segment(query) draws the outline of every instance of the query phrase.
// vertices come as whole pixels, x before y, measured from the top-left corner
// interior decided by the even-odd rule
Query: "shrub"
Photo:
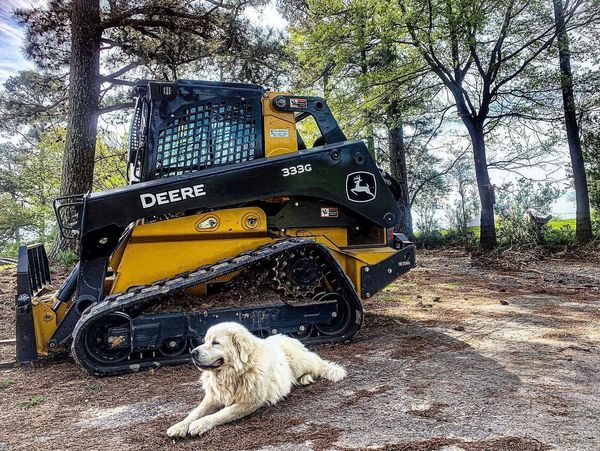
[[[65,251],[62,251],[57,254],[56,258],[60,265],[66,268],[70,268],[74,266],[77,262],[78,260],[78,256],[72,251],[67,251],[69,250]]]
[[[515,183],[511,182],[504,185],[498,190],[497,210],[498,214],[497,229],[497,237],[499,246],[519,246],[537,244],[535,227],[528,219],[526,214],[529,209],[543,214],[549,211],[551,205],[561,194],[560,190],[550,183],[540,183],[525,179],[520,179]],[[566,231],[555,235],[554,239],[563,239],[567,238]],[[542,237],[550,231],[550,227],[546,225],[542,230]]]
[[[442,246],[445,242],[445,238],[441,230],[437,229],[429,229],[423,231],[416,234],[415,241],[418,246],[425,248],[433,248]]]
[[[573,243],[575,240],[575,229],[567,224],[563,224],[560,228],[556,228],[550,227],[546,225],[543,229],[543,233],[546,243],[550,245],[565,245]]]

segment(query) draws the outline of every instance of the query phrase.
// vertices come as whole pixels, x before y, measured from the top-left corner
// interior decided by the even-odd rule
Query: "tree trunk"
[[[372,125],[368,125],[367,130],[367,148],[369,152],[375,161],[377,161],[375,150],[375,146],[373,126]]]
[[[97,115],[99,92],[99,63],[101,30],[100,25],[99,0],[73,0],[71,14],[71,55],[69,87],[69,112],[63,161],[60,195],[65,196],[87,193],[92,189],[97,129]],[[59,251],[76,250],[76,240],[65,240],[58,235],[52,251],[53,256]]]
[[[389,154],[391,175],[400,185],[401,189],[401,195],[398,203],[402,216],[398,227],[401,232],[406,234],[412,240],[414,236],[412,221],[412,217],[408,187],[406,159],[406,151],[404,143],[403,128],[402,117],[398,115],[394,110],[393,119],[394,125],[391,125],[388,131]],[[391,109],[395,110],[394,104]]]
[[[497,244],[494,213],[495,196],[494,189],[490,182],[488,170],[484,136],[483,129],[483,124],[473,120],[472,118],[463,116],[463,120],[469,132],[471,138],[473,150],[475,171],[481,207],[480,220],[480,242],[479,247],[483,250],[492,250]]]
[[[569,43],[565,25],[564,11],[562,0],[554,0],[554,12],[558,43],[560,74],[565,122],[576,196],[576,242],[583,243],[591,241],[592,237],[592,229],[588,188],[585,170],[584,161],[575,106],[572,71],[571,69]]]
[[[467,232],[469,219],[468,217],[467,219],[465,199],[466,198],[465,187],[463,183],[459,181],[459,188],[461,215],[461,221],[459,225],[459,232],[462,234]]]

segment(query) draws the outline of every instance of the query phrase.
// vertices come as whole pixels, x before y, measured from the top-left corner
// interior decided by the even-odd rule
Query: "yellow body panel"
[[[161,279],[172,277],[176,275],[258,247],[273,241],[267,236],[266,215],[260,208],[250,207],[248,208],[228,209],[135,226],[126,243],[120,259],[112,263],[116,277],[110,293],[122,292],[131,286],[148,284]]]
[[[265,154],[266,158],[296,152],[298,149],[298,145],[296,133],[296,124],[295,117],[293,112],[284,112],[276,110],[272,105],[272,100],[277,96],[286,93],[269,92],[267,96],[262,99],[263,118],[264,126],[264,142]]]
[[[34,325],[36,344],[38,355],[44,356],[48,356],[48,343],[59,323],[62,319],[70,303],[61,305],[55,313],[52,308],[55,301],[54,295],[40,295],[32,299],[32,312],[34,320]]]
[[[361,295],[361,270],[364,266],[368,266],[379,263],[395,254],[397,251],[390,247],[384,246],[386,247],[364,247],[349,249],[348,248],[341,250],[345,258],[344,270],[348,276],[353,282],[358,293]]]

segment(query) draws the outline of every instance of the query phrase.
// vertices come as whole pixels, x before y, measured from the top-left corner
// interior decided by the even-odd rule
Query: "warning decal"
[[[270,138],[288,138],[289,136],[289,130],[287,129],[270,129],[269,134]]]
[[[299,108],[306,109],[307,107],[307,99],[303,98],[291,98],[290,101],[290,107],[293,108]]]
[[[320,208],[321,214],[319,215],[323,218],[337,218],[339,215],[338,208],[336,207],[330,207],[326,208]]]

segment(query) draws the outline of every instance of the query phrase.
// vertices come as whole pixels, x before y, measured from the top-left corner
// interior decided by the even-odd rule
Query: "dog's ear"
[[[235,368],[239,370],[243,369],[245,364],[247,364],[250,354],[255,350],[254,336],[246,331],[235,331],[231,336],[232,342],[237,352],[237,355],[240,361],[239,367]]]

